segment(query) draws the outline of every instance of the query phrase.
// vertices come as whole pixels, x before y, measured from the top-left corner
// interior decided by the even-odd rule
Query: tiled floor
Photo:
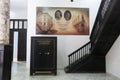
[[[57,76],[49,75],[35,76],[31,76],[29,75],[29,71],[30,70],[26,69],[25,64],[24,62],[15,62],[13,63],[12,72],[12,79],[10,80],[120,80],[120,79],[117,78],[113,76],[107,75],[109,74],[99,73],[96,74],[94,73],[89,74],[91,73],[77,73],[73,74],[69,73],[71,74],[67,74],[63,71],[65,70],[58,70],[57,72]]]

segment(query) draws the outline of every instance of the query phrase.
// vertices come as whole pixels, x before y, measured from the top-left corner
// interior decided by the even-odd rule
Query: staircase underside
[[[92,43],[90,44],[94,45],[92,47],[92,53],[98,55],[103,56],[101,55],[105,56],[114,43],[115,41],[118,37],[120,33],[120,0],[111,0],[111,3],[108,4],[110,4],[106,11],[104,18],[102,18],[101,13],[103,10],[102,11],[103,7],[103,5],[101,9],[100,7],[101,10],[99,10],[97,18],[95,22],[94,29],[93,28],[92,33],[90,37]]]

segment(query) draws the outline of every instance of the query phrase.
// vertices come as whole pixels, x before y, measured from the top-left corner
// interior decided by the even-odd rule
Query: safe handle
[[[50,55],[50,52],[47,52],[43,54]],[[42,55],[42,53],[38,53],[41,55]]]
[[[44,54],[49,55],[50,55],[50,52],[47,52]]]
[[[41,55],[42,55],[42,53],[38,53]]]

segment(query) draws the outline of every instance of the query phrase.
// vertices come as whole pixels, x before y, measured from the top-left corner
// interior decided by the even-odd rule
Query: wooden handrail
[[[84,45],[69,55],[68,54],[69,64],[69,68],[77,61],[82,60],[84,56],[89,55],[87,54],[91,54],[90,51],[91,45],[91,41],[90,41]]]
[[[89,42],[87,43],[75,51],[68,55],[68,57],[69,57],[74,54],[74,53],[78,51],[84,47],[91,43],[92,42]]]

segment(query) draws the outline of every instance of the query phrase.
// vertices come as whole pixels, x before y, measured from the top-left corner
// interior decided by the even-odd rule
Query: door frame
[[[26,48],[27,34],[27,19],[10,19],[10,44],[13,45],[14,48],[14,39],[13,41],[14,37],[14,32],[18,32],[18,47],[17,56],[18,54],[17,59],[19,61],[26,61]]]

